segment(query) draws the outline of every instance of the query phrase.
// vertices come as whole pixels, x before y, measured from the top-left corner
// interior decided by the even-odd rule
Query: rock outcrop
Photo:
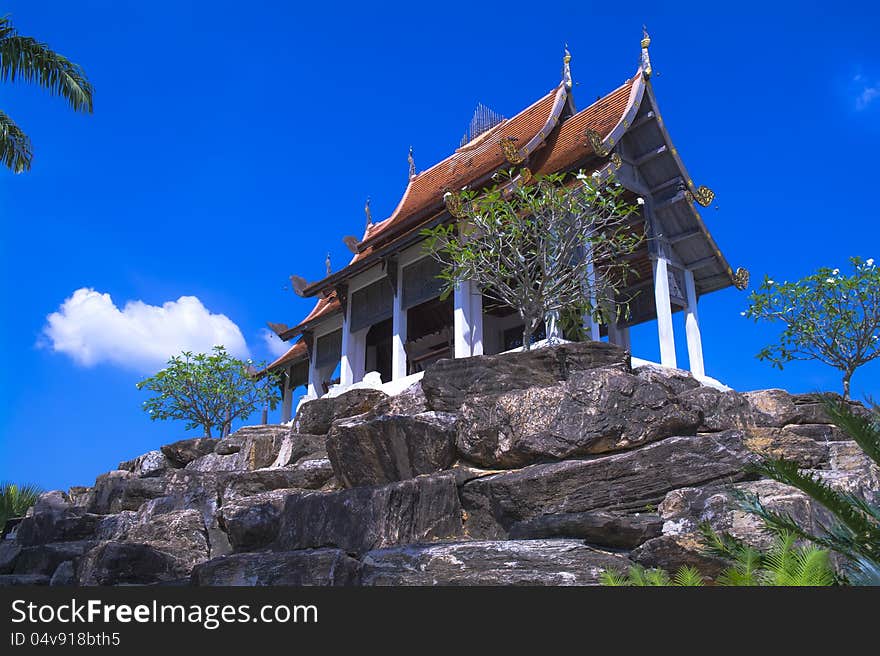
[[[703,552],[698,528],[703,521],[759,547],[769,542],[758,521],[738,508],[735,493],[756,494],[768,507],[790,514],[805,526],[816,528],[828,522],[825,511],[795,489],[750,474],[749,464],[761,456],[790,458],[841,490],[876,500],[880,486],[880,472],[825,414],[817,397],[769,390],[742,393],[705,386],[685,372],[649,366],[631,370],[625,351],[605,343],[569,344],[523,353],[439,361],[428,369],[423,379],[393,398],[375,390],[358,389],[303,404],[291,426],[248,426],[221,440],[198,438],[177,441],[122,463],[96,479],[94,485],[47,493],[0,539],[0,585],[123,585],[127,584],[278,585],[594,585],[606,569],[624,570],[633,563],[672,569],[687,563],[712,577],[725,563]]]

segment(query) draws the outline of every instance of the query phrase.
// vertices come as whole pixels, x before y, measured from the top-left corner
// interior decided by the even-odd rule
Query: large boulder
[[[10,539],[0,540],[0,575],[11,574],[14,568],[16,561],[22,550],[21,545]]]
[[[99,514],[112,514],[127,510],[137,511],[147,501],[166,495],[166,478],[152,477],[143,478],[128,471],[117,470],[100,475],[97,479],[88,496],[86,507],[89,512]]]
[[[569,586],[596,585],[602,572],[608,570],[626,571],[631,563],[626,557],[592,548],[577,540],[530,540],[526,541],[482,541],[408,545],[368,552],[363,558],[362,585],[518,585]]]
[[[782,458],[796,462],[803,468],[816,468],[828,464],[829,452],[829,444],[798,434],[786,428],[760,427],[745,429],[746,439],[745,444],[750,449],[763,457],[777,459]]]
[[[703,418],[698,432],[719,432],[725,430],[738,428],[742,429],[754,425],[752,413],[752,407],[745,396],[734,391],[724,391],[708,386],[701,386],[684,390],[679,396],[681,402],[699,411]]]
[[[394,545],[462,536],[462,517],[454,475],[449,474],[430,475],[382,486],[352,488],[337,492],[315,492],[289,496],[282,511],[281,523],[275,549],[285,551],[325,547],[337,547],[354,554]]]
[[[72,561],[81,556],[87,551],[96,545],[92,541],[71,541],[70,542],[50,543],[28,547],[22,550],[16,561],[13,573],[18,574],[34,574],[52,576],[60,564],[67,561]]]
[[[130,528],[126,536],[127,541],[150,545],[159,550],[172,554],[181,561],[188,564],[190,568],[196,564],[207,560],[210,556],[207,531],[200,512],[193,509],[184,509],[156,515],[146,515]]]
[[[283,438],[274,462],[268,465],[273,468],[283,467],[296,463],[305,458],[314,459],[326,457],[326,437],[322,435],[317,435],[298,433],[290,433]]]
[[[493,537],[501,535],[515,522],[530,519],[539,515],[567,512],[583,512],[598,509],[644,509],[647,505],[659,503],[670,490],[724,480],[735,481],[745,477],[744,467],[757,458],[745,446],[742,431],[727,431],[722,433],[669,438],[632,451],[586,460],[570,460],[557,463],[532,465],[519,470],[477,478],[464,484],[461,491],[462,504],[468,514],[467,529],[470,535]]]
[[[235,471],[248,471],[268,467],[276,461],[285,439],[289,434],[289,427],[285,425],[257,425],[243,427],[230,436],[217,442],[213,452],[207,453],[189,462],[186,466],[187,470],[208,472]]]
[[[91,586],[98,585],[149,584],[175,582],[188,577],[192,569],[192,563],[185,559],[143,543],[113,541],[102,543],[84,555],[76,565],[76,579],[78,584]]]
[[[427,369],[421,383],[430,408],[439,411],[456,411],[467,399],[477,395],[487,396],[532,387],[547,387],[568,379],[572,373],[610,366],[629,372],[628,353],[621,348],[604,342],[563,343],[557,346],[533,349],[528,351],[495,355],[440,360]]]
[[[196,567],[192,573],[191,584],[199,586],[349,586],[357,583],[360,563],[339,549],[317,549],[304,551],[249,553],[230,555],[209,561]]]
[[[306,402],[299,408],[293,423],[293,430],[299,433],[316,434],[327,434],[333,421],[367,412],[382,400],[387,398],[386,394],[378,390],[365,388],[357,388],[334,397],[327,396]]]
[[[564,513],[545,515],[515,523],[510,527],[509,534],[510,539],[570,538],[580,538],[590,544],[623,549],[631,549],[650,539],[661,535],[663,523],[658,515],[651,513],[637,513],[629,514],[600,511],[577,513]]]
[[[220,440],[209,438],[187,438],[161,447],[161,451],[175,467],[183,467],[195,459],[213,452]]]
[[[329,460],[325,458],[313,460],[305,460],[283,469],[264,469],[248,472],[228,474],[221,476],[219,488],[222,500],[224,505],[231,500],[280,489],[293,489],[313,490],[323,488],[332,478],[334,473]]]
[[[154,450],[146,453],[131,460],[122,462],[118,466],[117,470],[122,470],[130,472],[137,476],[145,477],[161,475],[164,471],[175,467],[176,465],[169,460],[160,450]]]
[[[409,479],[421,474],[430,474],[450,467],[455,459],[455,414],[431,411],[412,415],[383,415],[371,418],[365,415],[334,421],[327,438],[327,450],[329,458],[338,479],[346,487],[374,485]]]
[[[218,518],[221,527],[225,532],[234,551],[246,551],[267,548],[277,539],[283,506],[286,500],[291,494],[297,494],[297,491],[279,489],[234,499],[223,503]]]
[[[475,395],[462,403],[456,444],[462,456],[484,467],[515,468],[538,461],[555,460],[628,449],[669,436],[694,434],[701,421],[700,412],[681,402],[668,385],[653,381],[647,381],[614,367],[572,372],[566,382],[547,387],[532,387],[491,395]]]

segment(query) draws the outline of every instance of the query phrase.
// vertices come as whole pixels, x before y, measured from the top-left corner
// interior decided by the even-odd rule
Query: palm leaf
[[[54,95],[59,95],[67,100],[72,109],[89,113],[93,112],[93,89],[82,68],[62,55],[53,51],[48,45],[30,37],[18,35],[8,16],[0,19],[0,81],[14,81],[19,80],[40,85]]]
[[[17,174],[31,169],[32,153],[32,146],[29,138],[8,115],[0,110],[0,156],[4,165]]]
[[[873,411],[871,415],[865,414],[856,414],[846,401],[831,394],[822,395],[822,401],[824,409],[834,423],[846,432],[875,463],[880,467],[880,429],[877,425],[877,407],[873,402],[869,401]]]
[[[673,583],[675,586],[688,587],[698,587],[704,585],[702,576],[698,570],[691,566],[682,566],[678,570],[673,578]]]

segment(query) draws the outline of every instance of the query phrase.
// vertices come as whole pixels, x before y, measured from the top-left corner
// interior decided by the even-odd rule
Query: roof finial
[[[409,169],[409,174],[410,180],[416,176],[416,171],[413,154],[413,147],[410,145],[408,157]]]
[[[563,69],[563,81],[567,89],[572,89],[572,80],[571,76],[570,67],[571,55],[568,49],[567,42],[564,46]]]
[[[327,255],[325,261],[326,270],[326,274],[329,276],[330,275],[332,271],[331,264],[331,259],[330,252],[327,252]]]
[[[366,217],[366,227],[369,228],[373,224],[371,215],[370,202],[369,196],[366,200],[364,209]]]
[[[644,76],[646,79],[650,78],[652,71],[648,49],[651,42],[651,39],[648,33],[645,25],[643,25],[643,37],[641,41],[641,65]]]

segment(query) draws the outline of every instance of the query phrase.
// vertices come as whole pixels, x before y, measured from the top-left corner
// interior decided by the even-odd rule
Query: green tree
[[[423,230],[426,250],[445,266],[440,277],[445,283],[444,297],[458,284],[467,280],[477,284],[487,298],[517,310],[523,321],[523,348],[529,349],[532,335],[546,317],[574,308],[605,320],[630,271],[626,258],[645,238],[630,221],[638,212],[638,205],[627,203],[623,186],[612,179],[603,181],[597,176],[555,174],[533,177],[529,174],[507,172],[497,177],[495,185],[486,190],[466,190],[445,195],[447,208],[458,221]],[[590,302],[592,296],[603,300],[594,304]]]
[[[27,510],[37,502],[42,491],[38,486],[26,484],[24,485],[19,485],[7,482],[0,483],[0,532],[2,532],[8,520],[14,517],[19,517],[25,514]]]
[[[813,474],[800,469],[797,463],[783,459],[765,459],[755,467],[757,473],[796,488],[823,506],[831,513],[833,520],[826,526],[821,524],[818,532],[814,533],[800,526],[789,514],[770,510],[763,505],[757,496],[740,494],[738,499],[743,509],[761,518],[767,528],[778,534],[792,534],[838,553],[848,560],[848,578],[853,584],[880,585],[880,506],[852,493],[838,491]],[[823,395],[823,403],[827,414],[865,453],[875,463],[880,467],[880,410],[872,403],[872,413],[856,412],[849,403],[833,395]]]
[[[778,342],[765,348],[757,354],[758,358],[769,362],[779,369],[792,360],[818,360],[841,371],[844,398],[849,398],[851,377],[859,367],[880,356],[880,271],[871,258],[864,262],[858,257],[850,259],[853,271],[850,275],[844,275],[837,269],[821,268],[815,273],[799,281],[778,283],[765,276],[762,285],[749,296],[750,306],[742,315],[757,320],[783,324],[784,328]]]
[[[173,419],[185,421],[187,430],[202,426],[205,437],[211,437],[212,428],[220,427],[222,436],[228,433],[234,419],[245,419],[255,411],[267,405],[274,410],[280,399],[278,388],[279,377],[275,374],[256,375],[257,368],[250,362],[232,357],[222,346],[215,346],[210,354],[185,352],[170,359],[164,369],[137,384],[138,388],[154,392],[154,396],[143,403],[143,408],[153,420]]]
[[[65,99],[74,111],[91,113],[93,109],[93,89],[82,68],[48,46],[31,37],[20,35],[12,24],[9,15],[0,19],[0,79],[11,82],[20,81],[37,84],[47,90],[53,95],[58,95]],[[6,167],[17,173],[31,169],[33,152],[31,140],[6,113],[0,110],[0,155]]]

